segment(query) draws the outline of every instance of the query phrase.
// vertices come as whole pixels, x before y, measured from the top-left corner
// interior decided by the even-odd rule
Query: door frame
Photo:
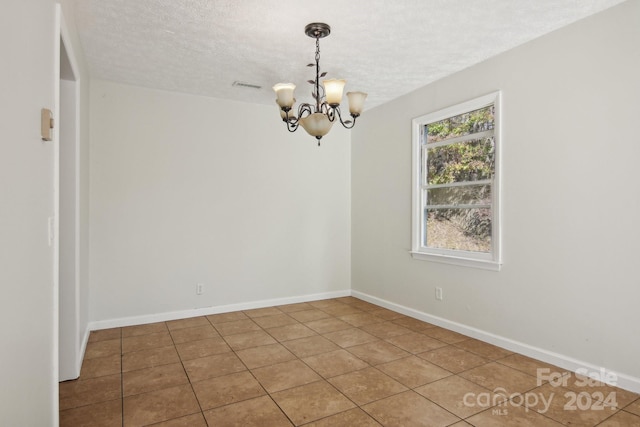
[[[82,338],[80,328],[80,128],[80,72],[60,3],[56,5],[56,28],[54,36],[54,103],[56,123],[54,127],[54,237],[54,328],[55,358],[58,378],[56,382],[77,378],[79,376],[86,342]],[[60,213],[61,180],[60,155],[65,145],[73,147],[73,186],[62,189],[73,197],[73,224],[71,233],[60,227],[61,218]],[[72,131],[62,133],[66,143],[61,147],[60,131],[62,123],[60,120],[69,120],[69,115],[62,114],[61,99],[72,97]],[[73,89],[70,94],[68,89],[62,88],[60,68],[63,49],[68,59],[71,70],[74,76]],[[71,284],[60,284],[60,262],[73,262]],[[61,254],[61,231],[72,240],[72,254]],[[61,299],[69,303],[61,310]],[[61,347],[61,340],[68,344]]]

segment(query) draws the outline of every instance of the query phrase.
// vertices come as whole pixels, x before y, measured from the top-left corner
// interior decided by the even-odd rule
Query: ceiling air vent
[[[259,90],[259,89],[263,88],[259,85],[254,84],[238,81],[234,81],[232,85],[233,86],[246,88]]]

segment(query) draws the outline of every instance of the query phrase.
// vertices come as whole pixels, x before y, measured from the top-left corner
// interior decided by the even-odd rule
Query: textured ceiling
[[[319,2],[303,0],[75,0],[76,23],[92,77],[135,85],[275,106],[272,85],[278,82],[292,82],[299,86],[295,96],[301,101],[311,101],[306,80],[314,78],[314,71],[305,65],[314,61],[315,41],[304,34],[304,26],[311,22],[327,22],[332,28],[331,36],[320,41],[322,70],[330,77],[347,79],[347,90],[360,90],[369,93],[366,106],[371,108],[544,34],[621,2],[616,0],[326,0]],[[234,80],[262,86],[260,90],[232,86]]]

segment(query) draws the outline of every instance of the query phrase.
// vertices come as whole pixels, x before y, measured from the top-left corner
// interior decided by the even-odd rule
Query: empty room
[[[640,426],[640,278],[638,160],[640,156],[636,125],[640,104],[640,0],[445,1],[427,0],[282,1],[164,0],[7,0],[0,15],[3,59],[0,110],[3,154],[0,158],[0,279],[2,286],[0,426]]]

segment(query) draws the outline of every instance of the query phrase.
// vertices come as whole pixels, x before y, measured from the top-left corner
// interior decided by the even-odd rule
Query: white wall
[[[348,131],[336,128],[324,138],[321,148],[301,129],[295,134],[288,133],[279,118],[277,108],[140,88],[93,80],[91,91],[91,292],[90,313],[94,322],[106,321],[192,309],[348,290],[350,285],[350,144]],[[194,294],[197,282],[205,285],[203,296]]]
[[[54,166],[57,141],[43,142],[40,137],[40,108],[50,108],[58,116],[54,103],[55,71],[58,67],[55,53],[60,37],[56,30],[55,2],[51,0],[12,0],[3,3],[0,19],[0,49],[5,60],[0,68],[0,127],[2,131],[0,163],[0,282],[2,289],[0,308],[0,334],[3,340],[0,349],[0,377],[3,385],[0,389],[0,425],[37,426],[57,425],[58,416],[57,351],[57,290],[54,285],[54,248],[48,244],[47,222],[54,214]],[[81,239],[87,239],[88,195],[86,186],[81,198]],[[87,115],[82,113],[81,156],[87,145]],[[87,284],[87,261],[85,257],[79,266]],[[79,50],[74,28],[69,26],[75,50]],[[65,0],[62,8],[66,16],[71,15]],[[85,166],[81,179],[88,178]],[[84,65],[80,63],[82,74]]]
[[[352,286],[353,290],[560,355],[640,379],[640,342],[637,338],[637,326],[640,322],[640,283],[638,266],[640,191],[638,187],[638,113],[640,109],[640,2],[629,1],[430,85],[366,113],[352,137]],[[499,273],[411,259],[411,118],[500,89],[503,95],[504,237],[504,266]],[[434,286],[444,288],[444,301],[438,303],[434,298]]]
[[[54,143],[43,143],[40,138],[40,108],[54,108],[54,68],[55,12],[54,3],[49,0],[11,0],[3,2],[0,16],[0,49],[3,59],[0,69],[0,146],[2,150],[0,157],[0,283],[2,287],[0,302],[0,334],[2,341],[0,348],[0,376],[3,385],[0,389],[0,425],[43,426],[52,424],[57,415],[57,390],[55,362],[54,321],[53,253],[47,239],[47,218],[53,215],[53,171]]]

